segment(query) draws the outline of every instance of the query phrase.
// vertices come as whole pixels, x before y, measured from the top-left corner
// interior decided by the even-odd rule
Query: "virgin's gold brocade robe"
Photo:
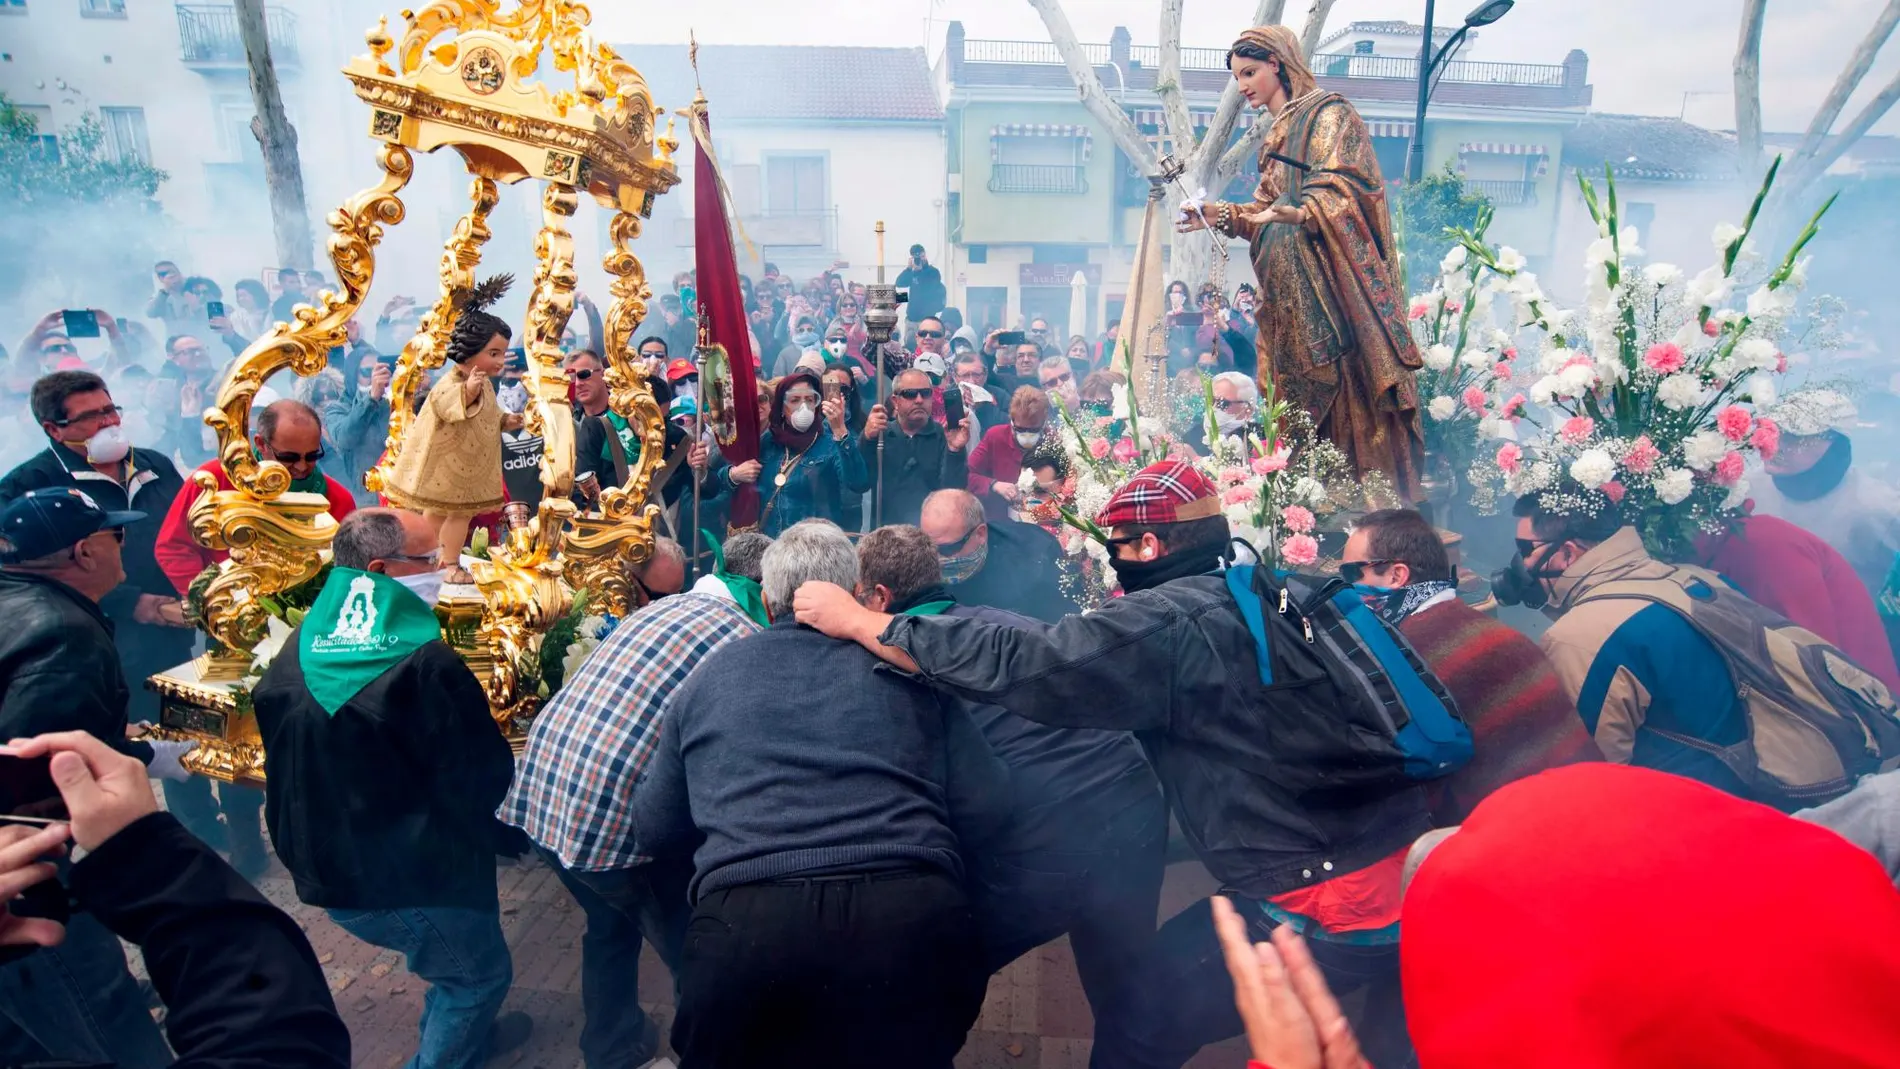
[[[1365,124],[1355,109],[1337,93],[1314,91],[1295,101],[1275,118],[1261,150],[1261,181],[1250,204],[1236,205],[1235,234],[1248,239],[1261,294],[1257,307],[1259,375],[1270,378],[1280,397],[1312,414],[1320,435],[1336,443],[1359,472],[1383,470],[1407,500],[1419,500],[1423,445],[1415,372],[1423,365],[1408,326],[1406,295],[1401,292],[1383,177]],[[1304,206],[1309,219],[1304,227],[1248,219],[1274,205]],[[1303,171],[1269,154],[1300,160],[1311,168]]]

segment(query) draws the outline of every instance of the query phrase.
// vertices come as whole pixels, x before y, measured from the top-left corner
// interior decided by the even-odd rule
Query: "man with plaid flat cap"
[[[795,605],[799,622],[860,643],[884,660],[954,694],[1050,726],[1133,731],[1144,745],[1185,836],[1262,940],[1287,915],[1331,919],[1360,912],[1396,916],[1397,869],[1409,844],[1430,825],[1425,796],[1417,787],[1320,804],[1282,785],[1288,744],[1320,735],[1299,720],[1316,714],[1315,703],[1281,700],[1262,683],[1254,638],[1222,574],[1231,540],[1217,487],[1189,461],[1168,460],[1143,468],[1097,514],[1124,596],[1053,625],[1010,627],[968,617],[891,615],[866,610],[847,591],[814,582],[800,588]],[[1180,1067],[1204,1044],[1242,1033],[1207,900],[1167,921],[1120,994],[1127,1001],[1118,1012],[1099,1014],[1091,1068]],[[1313,940],[1310,947],[1335,991],[1397,985],[1397,943]],[[1381,1005],[1376,1012],[1397,1015],[1398,1065],[1406,1056],[1400,1008]]]

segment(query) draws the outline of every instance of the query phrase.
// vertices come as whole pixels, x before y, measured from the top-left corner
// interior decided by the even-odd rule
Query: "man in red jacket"
[[[1548,660],[1535,643],[1521,633],[1469,607],[1457,597],[1455,575],[1438,532],[1415,510],[1380,510],[1361,518],[1342,551],[1339,575],[1368,595],[1375,609],[1409,641],[1450,692],[1473,735],[1474,757],[1465,767],[1433,785],[1434,819],[1441,827],[1459,824],[1483,798],[1504,784],[1556,766],[1603,759]]]
[[[329,514],[339,522],[356,507],[353,495],[343,484],[322,474],[316,466],[325,455],[322,422],[316,411],[299,401],[281,400],[266,406],[255,420],[254,446],[260,459],[277,459],[290,471],[292,492],[321,493],[329,500]],[[202,493],[188,478],[186,486],[175,496],[161,528],[155,549],[156,561],[182,598],[193,580],[209,566],[224,560],[228,553],[207,549],[193,537],[187,515]],[[214,458],[196,470],[212,474],[220,490],[233,489],[220,461]]]

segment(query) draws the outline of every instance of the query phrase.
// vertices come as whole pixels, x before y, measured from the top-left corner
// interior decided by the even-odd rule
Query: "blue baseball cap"
[[[32,491],[13,501],[0,511],[0,563],[15,564],[46,557],[75,545],[99,531],[122,527],[145,518],[145,513],[137,511],[110,511],[102,509],[91,497],[74,487],[51,487]]]

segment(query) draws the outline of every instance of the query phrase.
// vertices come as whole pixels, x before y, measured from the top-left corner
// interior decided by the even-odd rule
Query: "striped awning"
[[[1468,142],[1459,144],[1458,152],[1461,158],[1472,155],[1491,155],[1520,156],[1534,158],[1537,162],[1535,176],[1542,177],[1548,170],[1550,154],[1546,146],[1539,144],[1528,144],[1485,142]]]
[[[1081,162],[1087,162],[1092,152],[1092,129],[1088,126],[1073,124],[999,124],[992,127],[992,163],[1001,162],[1001,140],[1010,138],[1050,137],[1072,139],[1080,142]]]
[[[1377,138],[1397,138],[1408,139],[1412,136],[1414,124],[1410,121],[1401,120],[1367,119],[1366,123],[1370,136]]]

